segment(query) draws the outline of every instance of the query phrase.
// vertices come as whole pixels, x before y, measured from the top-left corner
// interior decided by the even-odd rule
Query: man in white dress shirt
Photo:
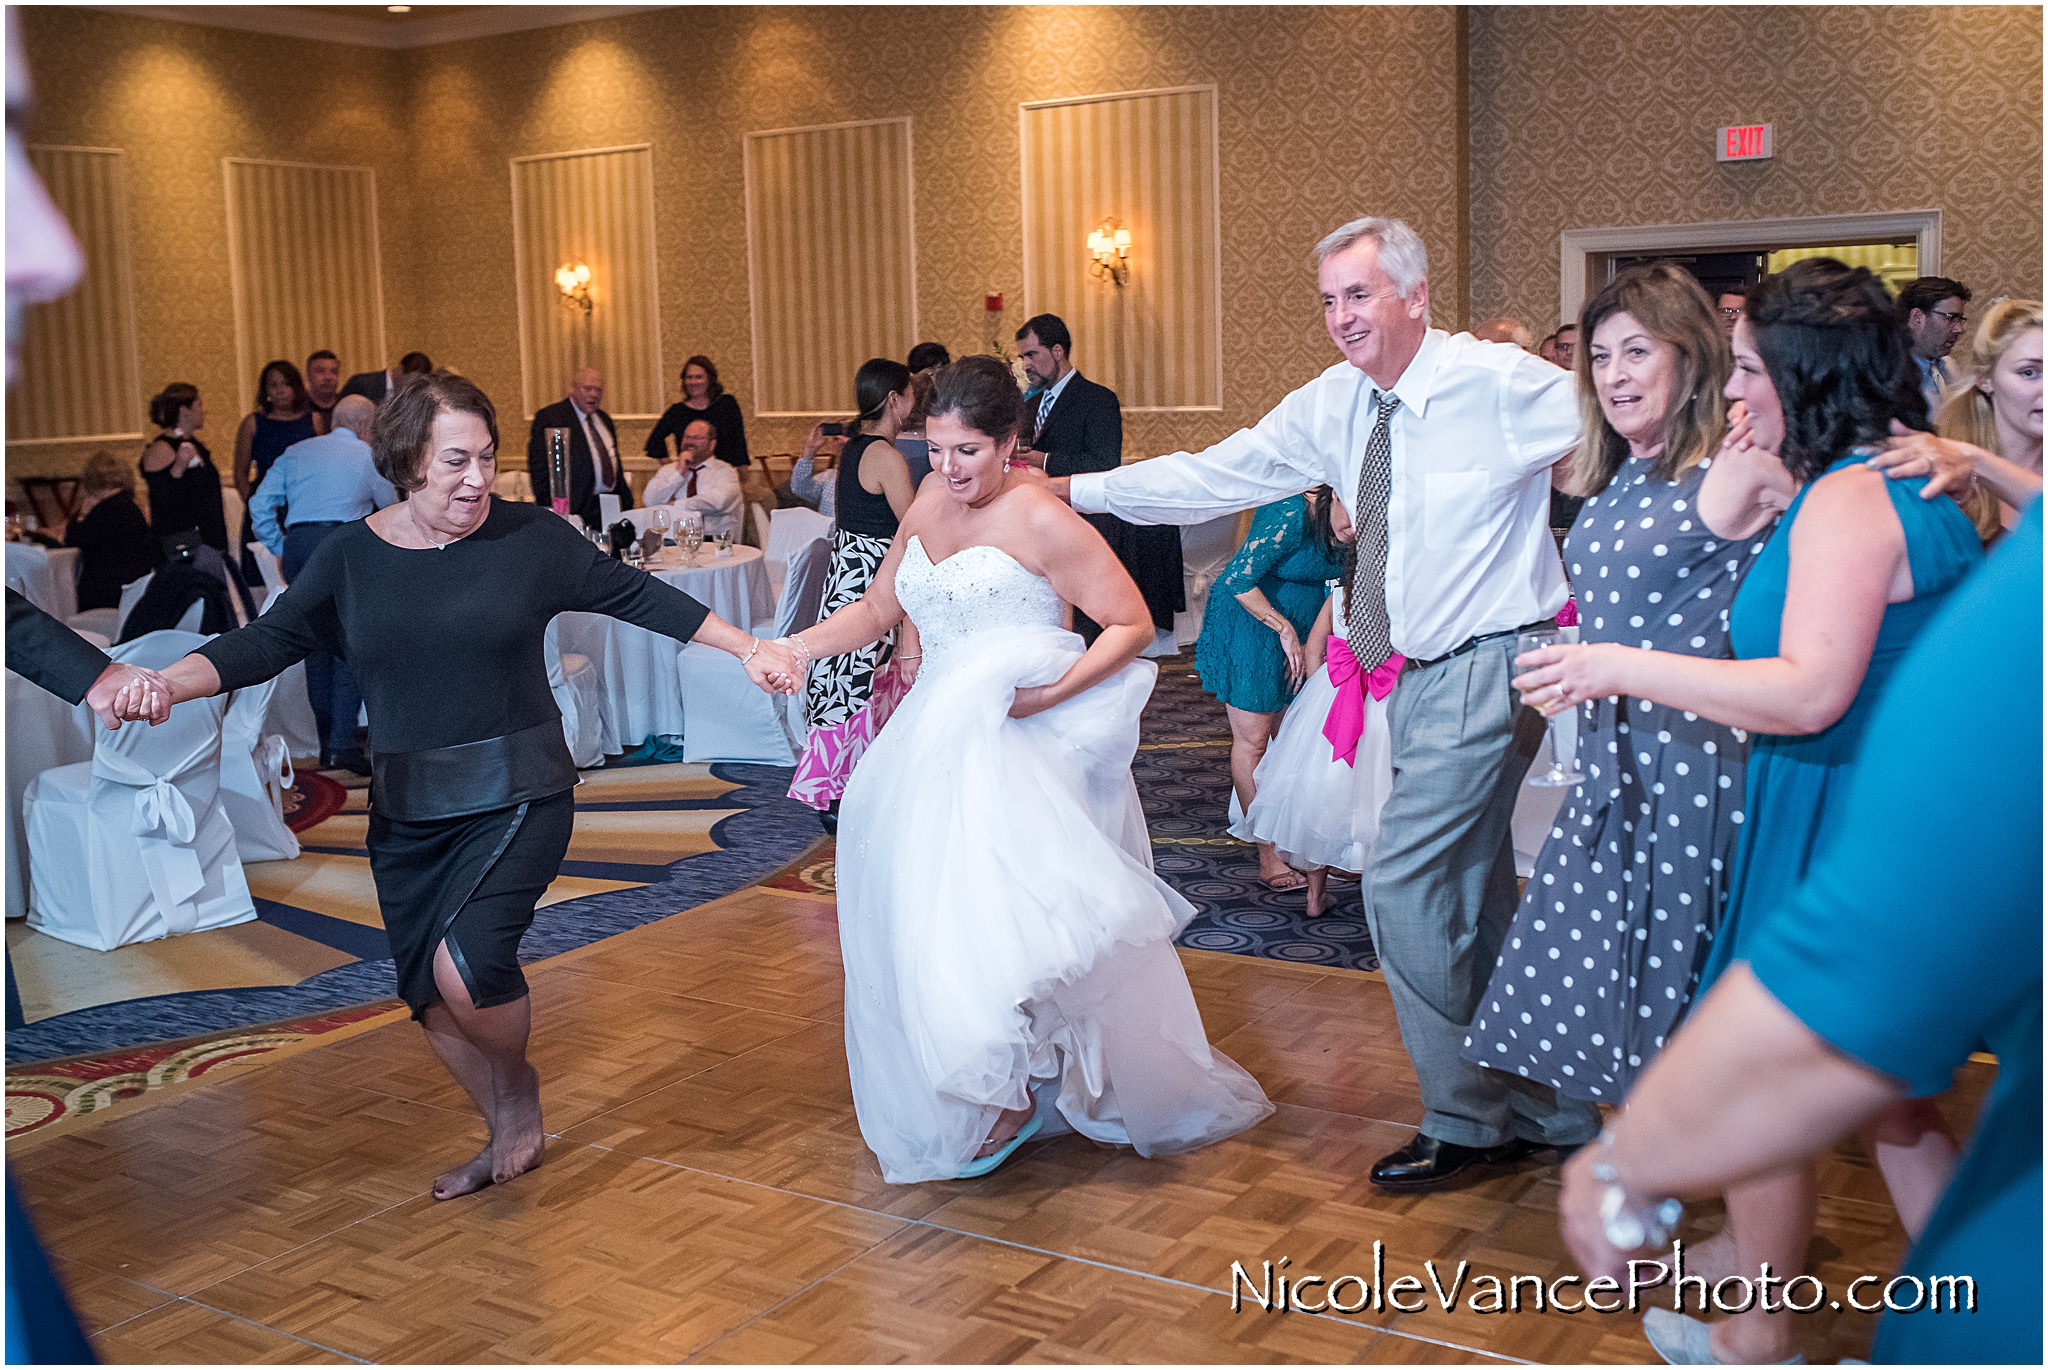
[[[1389,703],[1395,779],[1384,808],[1369,885],[1369,921],[1426,1108],[1417,1138],[1373,1167],[1373,1183],[1400,1191],[1436,1185],[1473,1166],[1511,1160],[1532,1149],[1578,1146],[1600,1132],[1598,1110],[1530,1081],[1463,1061],[1464,1038],[1518,904],[1509,828],[1512,810],[1544,725],[1511,691],[1517,631],[1552,623],[1569,592],[1547,521],[1553,467],[1574,447],[1580,423],[1573,376],[1518,348],[1428,328],[1427,257],[1420,239],[1401,221],[1363,217],[1329,235],[1316,249],[1325,325],[1345,360],[1289,395],[1259,423],[1209,448],[1049,482],[1079,510],[1112,513],[1135,523],[1190,524],[1329,484],[1348,503],[1360,548],[1347,625],[1353,649],[1368,672],[1396,652],[1408,660]],[[1531,1004],[1532,1030],[1567,1031],[1568,1011]]]
[[[744,496],[735,467],[715,460],[716,432],[709,420],[695,419],[685,426],[672,464],[653,475],[644,491],[644,504],[650,508],[665,504],[702,513],[705,537],[727,536],[736,540],[741,536]]]

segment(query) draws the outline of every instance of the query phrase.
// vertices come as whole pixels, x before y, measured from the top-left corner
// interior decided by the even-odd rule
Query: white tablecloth
[[[6,673],[6,738],[5,779],[7,805],[5,914],[10,919],[27,914],[28,881],[26,833],[22,810],[22,795],[29,783],[44,770],[93,759],[91,734],[81,733],[75,719],[75,709],[12,670]]]
[[[680,736],[684,730],[677,660],[683,644],[605,615],[566,612],[557,619],[561,650],[583,654],[595,664],[601,678],[606,716],[620,746],[629,750],[655,735]],[[694,567],[684,562],[679,549],[670,549],[650,572],[704,603],[713,613],[744,630],[772,623],[775,603],[761,549],[735,545],[731,557],[717,558],[708,546],[701,550]]]
[[[34,604],[61,622],[78,613],[76,583],[80,551],[75,548],[46,549],[34,543],[6,543],[6,580]]]

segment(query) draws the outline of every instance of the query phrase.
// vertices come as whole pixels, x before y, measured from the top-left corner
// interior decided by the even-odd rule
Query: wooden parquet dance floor
[[[410,1023],[380,1027],[78,1129],[10,1146],[9,1163],[104,1362],[1472,1362],[1496,1359],[1628,1363],[1654,1359],[1633,1315],[1447,1312],[1330,1314],[1231,1311],[1230,1264],[1287,1260],[1286,1273],[1371,1276],[1373,1242],[1384,1242],[1387,1280],[1426,1272],[1559,1277],[1575,1270],[1556,1233],[1556,1166],[1536,1161],[1447,1192],[1396,1199],[1369,1186],[1368,1166],[1410,1136],[1422,1111],[1385,987],[1375,976],[1183,951],[1212,1038],[1263,1081],[1279,1113],[1250,1133],[1192,1155],[1149,1161],[1069,1136],[1035,1144],[992,1177],[909,1187],[886,1186],[857,1132],[840,1037],[841,970],[831,902],[759,887],[529,968],[550,1145],[546,1166],[510,1185],[446,1204],[427,1197],[432,1176],[479,1148],[483,1132]],[[1905,1244],[1878,1177],[1861,1156],[1841,1152],[1824,1167],[1821,1226],[1809,1267],[1837,1292],[1856,1274],[1892,1272]],[[1815,1361],[1864,1352],[1870,1319],[1823,1311],[1802,1320]],[[1991,1071],[1976,1065],[1957,1094],[1958,1125],[1966,1125]],[[1703,1237],[1720,1221],[1708,1211],[1688,1234]]]

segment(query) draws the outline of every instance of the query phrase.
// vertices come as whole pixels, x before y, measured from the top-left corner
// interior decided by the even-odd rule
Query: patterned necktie
[[[599,472],[603,489],[607,491],[614,490],[617,484],[616,471],[609,448],[605,442],[599,421],[594,412],[584,416],[587,437],[597,458]]]
[[[1364,452],[1357,495],[1352,512],[1357,535],[1357,559],[1354,583],[1346,605],[1347,636],[1354,655],[1365,671],[1372,671],[1393,655],[1385,590],[1385,577],[1388,549],[1388,514],[1391,492],[1391,420],[1401,401],[1392,392],[1379,392],[1377,421]]]
[[[1038,431],[1042,431],[1053,404],[1054,398],[1053,390],[1049,388],[1040,400],[1035,428]]]

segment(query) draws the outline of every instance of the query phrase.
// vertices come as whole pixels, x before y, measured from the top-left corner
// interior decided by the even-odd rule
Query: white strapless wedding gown
[[[843,796],[838,844],[838,917],[846,976],[845,1037],[858,1122],[889,1183],[952,1178],[971,1162],[1003,1110],[1036,1106],[1045,1136],[1070,1129],[1150,1156],[1196,1148],[1249,1128],[1274,1111],[1255,1079],[1210,1045],[1172,941],[1195,910],[1152,873],[1150,846],[1130,767],[1156,667],[1141,660],[1075,698],[1023,721],[1007,717],[1017,687],[1053,683],[1084,653],[1080,638],[1060,627],[1064,605],[1052,587],[994,546],[970,546],[934,566],[914,535],[897,572],[897,595],[919,630],[924,658],[917,682],[860,762]]]

